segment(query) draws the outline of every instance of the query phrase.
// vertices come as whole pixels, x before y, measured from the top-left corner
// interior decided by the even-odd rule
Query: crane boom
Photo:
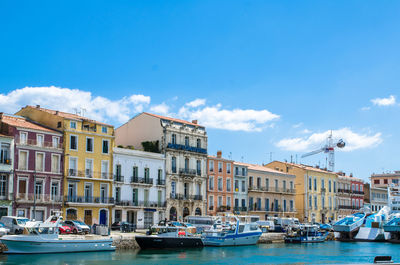
[[[320,148],[320,149],[307,153],[302,155],[301,158],[307,157],[312,155],[320,153],[325,151],[325,148]]]

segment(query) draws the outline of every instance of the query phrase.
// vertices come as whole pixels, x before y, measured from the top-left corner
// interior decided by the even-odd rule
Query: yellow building
[[[66,219],[75,219],[83,221],[87,224],[103,224],[110,225],[112,208],[114,201],[112,197],[112,187],[113,183],[112,170],[112,152],[114,144],[114,130],[113,126],[109,125],[77,115],[58,111],[41,108],[40,106],[26,106],[20,110],[17,114],[28,118],[39,123],[60,131],[64,133],[64,141],[63,145],[64,151],[64,171],[63,190],[64,198],[63,213]]]
[[[277,161],[273,161],[265,166],[279,171],[295,175],[296,196],[295,201],[297,212],[297,217],[300,221],[307,222],[316,222],[324,223],[337,219],[337,200],[336,195],[338,184],[338,175],[334,173],[322,169],[304,165]]]

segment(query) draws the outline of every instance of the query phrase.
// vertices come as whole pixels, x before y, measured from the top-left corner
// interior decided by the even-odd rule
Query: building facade
[[[248,172],[248,214],[253,215],[258,215],[261,220],[267,220],[268,217],[295,217],[295,175],[285,173],[259,165],[243,163],[236,163],[239,165],[247,166]]]
[[[165,179],[165,160],[164,155],[160,154],[122,148],[114,148],[113,156],[114,170],[114,183],[113,196],[115,199],[115,207],[113,210],[113,222],[126,221],[137,225],[137,228],[147,228],[166,218],[165,212],[166,206]]]
[[[216,156],[208,156],[208,183],[207,188],[208,204],[207,215],[215,215],[218,213],[233,213],[233,204],[234,196],[233,187],[234,183],[233,172],[233,162],[234,161],[222,158],[222,152],[218,151]]]
[[[60,132],[35,123],[24,117],[13,115],[7,115],[3,114],[1,118],[1,132],[14,137],[14,183],[12,192],[15,201],[13,205],[13,215],[26,217],[32,219],[43,221],[49,217],[55,211],[60,211],[62,206],[62,192],[63,176],[62,169],[63,151],[62,146],[63,138]]]
[[[395,171],[392,173],[386,173],[376,174],[372,174],[370,178],[371,182],[371,187],[383,188],[387,188],[390,184],[399,185],[400,183],[400,171]]]
[[[295,203],[297,211],[296,217],[301,221],[306,222],[315,222],[324,223],[336,220],[337,216],[337,204],[336,197],[338,176],[334,173],[318,168],[300,164],[290,163],[278,161],[273,161],[265,166],[285,173],[286,173],[295,175],[296,197]]]
[[[247,177],[248,169],[247,165],[246,165],[242,163],[234,162],[234,213],[236,214],[240,214],[247,213],[248,209],[247,207],[248,195],[248,182]]]
[[[123,125],[116,129],[116,145],[131,146],[135,149],[142,150],[146,150],[149,146],[165,155],[167,207],[166,211],[168,220],[181,220],[188,215],[205,215],[206,213],[207,158],[207,135],[205,127],[198,125],[196,120],[191,122],[148,113],[141,113]]]
[[[84,222],[89,225],[97,224],[111,225],[111,211],[115,201],[112,197],[112,186],[113,182],[112,169],[112,148],[114,145],[114,130],[113,126],[77,115],[69,113],[41,108],[40,106],[26,106],[20,110],[17,114],[28,118],[49,127],[62,132],[64,139],[63,143],[64,153],[64,200],[63,211],[66,219],[77,219]]]
[[[370,203],[371,211],[373,212],[377,212],[383,208],[384,206],[388,206],[388,190],[387,188],[373,187],[371,185],[370,190]]]
[[[364,205],[364,184],[362,180],[354,177],[352,175],[348,176],[341,172],[338,172],[338,187],[337,191],[338,211],[339,218],[352,214],[360,210]]]
[[[0,218],[3,216],[12,215],[13,198],[14,168],[14,138],[0,133]]]

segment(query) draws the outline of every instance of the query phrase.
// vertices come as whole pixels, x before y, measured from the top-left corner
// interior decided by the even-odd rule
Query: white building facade
[[[183,220],[184,217],[190,215],[205,215],[207,203],[206,191],[207,179],[207,136],[205,127],[198,125],[196,120],[191,122],[148,113],[141,113],[120,127],[116,129],[116,145],[131,146],[136,149],[144,148],[143,142],[151,142],[158,145],[160,152],[165,154],[166,184],[166,198],[167,202],[166,211],[166,218],[172,220]]]
[[[14,176],[13,171],[14,163],[13,159],[14,157],[14,141],[13,137],[7,136],[0,134],[0,219],[2,215],[3,216],[12,215],[13,189]]]
[[[112,219],[113,222],[122,221],[126,221],[130,223],[136,224],[137,228],[147,228],[166,218],[165,211],[166,207],[165,176],[165,158],[163,154],[147,152],[122,148],[114,148],[113,155],[114,185],[113,183],[113,196],[115,199],[115,206],[113,210]]]

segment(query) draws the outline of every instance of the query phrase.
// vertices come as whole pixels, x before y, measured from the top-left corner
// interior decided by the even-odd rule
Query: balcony
[[[246,212],[247,211],[247,207],[243,206],[241,207],[235,206],[234,209],[235,212],[240,212],[241,211]]]
[[[131,183],[151,185],[153,184],[153,179],[151,178],[147,178],[135,177],[131,177]]]
[[[0,160],[0,164],[7,165],[11,165],[12,163],[12,162],[11,158],[1,158]]]
[[[36,198],[36,203],[61,203],[63,198],[63,197],[58,195],[42,194],[26,193],[18,193],[16,196],[16,201],[21,201],[33,203]]]
[[[342,209],[346,209],[357,210],[361,208],[359,207],[348,205],[339,205],[339,207],[337,208]]]
[[[351,192],[351,190],[347,189],[343,189],[339,188],[338,191],[338,193],[346,193],[350,194]]]
[[[113,179],[113,175],[109,173],[105,172],[94,172],[89,169],[86,169],[85,171],[73,169],[68,169],[68,177],[72,177],[89,178],[93,178],[97,176],[101,178],[100,179],[108,180],[112,180]]]
[[[192,200],[201,200],[199,201],[203,200],[203,199],[202,195],[191,195],[188,197]]]
[[[170,192],[170,197],[171,199],[182,200],[189,200],[191,197],[188,195],[181,194],[175,193],[177,194],[171,193]]]
[[[188,176],[194,177],[198,175],[197,172],[198,174],[197,170],[193,169],[184,168],[180,168],[179,170],[179,174],[183,175],[187,175]]]
[[[292,189],[283,188],[279,187],[274,187],[256,186],[249,186],[248,189],[250,191],[271,192],[280,193],[295,194],[296,192],[296,190],[292,188]]]
[[[210,207],[209,205],[209,210],[212,211],[214,210],[214,206],[212,204]]]
[[[353,194],[362,195],[364,195],[364,191],[352,191]]]
[[[39,147],[43,148],[56,149],[62,149],[62,143],[54,142],[42,141],[38,141],[34,139],[29,139],[25,141],[21,141],[20,139],[16,139],[16,144],[22,145]]]
[[[227,206],[220,206],[217,208],[217,212],[226,212],[227,210]]]
[[[124,180],[124,176],[118,175],[114,175],[114,181],[117,182],[122,182],[123,184]]]
[[[165,185],[165,179],[157,179],[156,185]]]
[[[141,207],[166,207],[166,202],[147,201],[138,201],[120,200],[116,200],[115,203],[115,205],[120,206]]]
[[[114,198],[112,197],[102,197],[84,196],[65,196],[64,199],[65,202],[78,203],[85,203],[104,204],[114,204]]]
[[[177,150],[187,151],[192,152],[204,154],[207,154],[207,149],[195,147],[190,146],[186,145],[176,144],[172,143],[168,143],[167,148]]]

